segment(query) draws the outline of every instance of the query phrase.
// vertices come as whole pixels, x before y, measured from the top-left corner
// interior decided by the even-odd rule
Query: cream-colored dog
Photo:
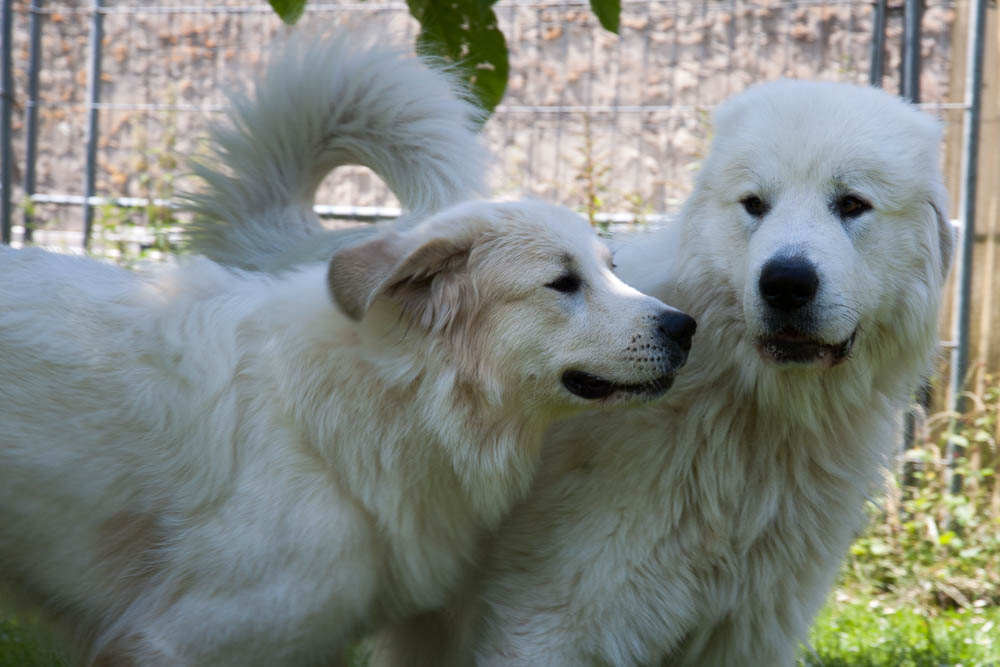
[[[441,604],[460,578],[482,532],[493,529],[531,481],[544,428],[555,419],[587,406],[634,403],[665,392],[687,354],[694,321],[625,285],[613,275],[609,253],[584,220],[564,209],[537,203],[470,202],[413,217],[405,230],[387,230],[277,276],[233,271],[201,258],[145,274],[39,250],[0,250],[0,574],[5,582],[69,628],[82,664],[240,666],[338,664],[346,644],[365,631]],[[271,79],[316,101],[308,109],[285,97],[284,113],[244,127],[246,142],[272,152],[273,162],[237,165],[275,178],[268,182],[216,181],[246,194],[247,214],[299,214],[335,157],[338,140],[375,156],[416,150],[427,137],[405,122],[433,117],[443,79],[412,61],[341,44],[305,51],[328,65],[290,56],[274,65]],[[369,131],[381,121],[375,109],[396,108],[395,133],[410,142],[384,151],[349,129]],[[369,95],[382,76],[399,76],[399,66],[410,73],[405,89],[385,88],[365,101],[321,92],[351,88]],[[399,169],[395,186],[416,193],[427,174]],[[256,246],[254,261],[264,261],[267,249]],[[308,194],[290,189],[299,178]]]
[[[865,497],[880,490],[886,465],[896,449],[899,413],[936,356],[939,297],[953,247],[946,194],[938,167],[940,132],[935,121],[882,91],[846,85],[782,81],[753,88],[724,105],[716,115],[714,144],[676,226],[625,243],[615,257],[625,280],[695,315],[702,330],[682,378],[662,402],[633,410],[573,418],[548,433],[542,469],[527,500],[516,506],[487,551],[482,576],[471,582],[447,613],[424,616],[386,636],[373,664],[543,667],[618,666],[780,667],[793,665],[798,647],[829,590],[848,546],[864,521]]]

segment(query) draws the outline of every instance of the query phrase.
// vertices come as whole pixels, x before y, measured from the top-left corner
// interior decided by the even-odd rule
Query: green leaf
[[[590,5],[594,13],[603,27],[607,30],[618,35],[620,22],[621,4],[621,0],[590,0]]]
[[[422,27],[417,39],[418,50],[424,54],[438,57],[456,65],[484,109],[491,113],[503,97],[507,83],[509,70],[508,55],[505,39],[499,28],[492,7],[495,0],[407,0],[410,11]]]
[[[306,4],[306,0],[269,0],[270,5],[284,22],[289,25],[295,24],[302,15]]]
[[[964,448],[969,446],[969,440],[965,436],[957,434],[950,434],[948,440],[953,444]]]
[[[890,546],[880,540],[872,539],[869,548],[871,554],[877,556],[885,555],[891,552]]]

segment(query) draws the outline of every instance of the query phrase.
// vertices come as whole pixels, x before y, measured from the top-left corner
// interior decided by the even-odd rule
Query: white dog
[[[0,250],[0,567],[3,581],[70,627],[82,664],[228,666],[338,664],[346,644],[364,631],[444,603],[480,538],[529,487],[545,425],[581,407],[636,402],[665,392],[685,357],[695,325],[692,319],[624,285],[612,273],[609,253],[583,219],[561,208],[540,204],[470,202],[447,208],[402,231],[388,231],[279,276],[232,271],[202,258],[146,274],[37,250]],[[307,91],[332,120],[318,135],[309,123],[324,116],[285,97],[284,123],[301,113],[303,132],[283,140],[321,140],[315,146],[290,144],[247,125],[244,140],[273,151],[273,163],[240,163],[221,207],[235,206],[241,192],[251,214],[301,208],[336,157],[327,155],[342,140],[386,174],[377,138],[348,131],[378,125],[369,105],[338,94],[366,77],[377,83],[400,62],[377,51],[359,55],[345,45],[322,53],[328,68],[296,58],[281,60],[270,73],[291,91]],[[441,103],[411,91],[440,92],[441,76],[412,64],[406,86],[372,90],[371,104],[394,104],[409,118],[433,118]],[[399,169],[394,186],[418,194],[427,174]],[[270,183],[238,181],[240,170],[274,176]],[[252,245],[254,262],[266,262],[267,248]],[[418,147],[424,135],[399,137]],[[235,139],[225,150],[240,156]],[[267,236],[242,236],[255,245]]]
[[[512,511],[485,557],[484,572],[444,614],[423,616],[383,637],[374,665],[638,666],[769,667],[792,665],[853,537],[863,524],[865,496],[878,490],[897,441],[897,418],[936,354],[939,296],[953,247],[947,200],[938,166],[940,131],[935,121],[882,91],[839,84],[783,81],[758,86],[724,104],[716,115],[714,145],[676,227],[627,243],[616,256],[623,279],[697,316],[702,330],[684,375],[664,401],[637,410],[577,417],[550,431],[532,494]]]

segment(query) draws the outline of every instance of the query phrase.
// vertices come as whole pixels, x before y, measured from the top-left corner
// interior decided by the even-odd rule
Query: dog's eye
[[[837,199],[835,206],[836,213],[842,218],[855,218],[872,209],[872,205],[868,202],[855,195],[846,195]]]
[[[561,276],[555,280],[545,285],[546,287],[562,293],[573,293],[579,290],[582,284],[580,277],[573,273],[568,273]]]
[[[767,206],[763,199],[755,195],[749,195],[740,200],[740,202],[749,215],[756,217],[762,217],[767,211]]]

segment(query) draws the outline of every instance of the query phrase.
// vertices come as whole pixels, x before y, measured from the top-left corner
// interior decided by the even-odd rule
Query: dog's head
[[[471,202],[445,210],[408,231],[392,232],[337,253],[329,264],[329,287],[339,307],[353,319],[367,321],[378,305],[443,348],[450,363],[462,370],[462,377],[507,400],[516,395],[520,402],[554,407],[655,397],[668,389],[675,373],[685,361],[696,323],[690,317],[630,288],[614,276],[610,252],[585,221],[564,208],[533,202],[501,203]]]
[[[939,293],[952,253],[952,229],[947,220],[948,202],[939,169],[940,129],[934,120],[883,91],[844,84],[780,81],[755,87],[727,102],[715,115],[716,135],[686,214],[703,227],[713,264],[741,296],[747,336],[765,363],[779,367],[805,366],[832,367],[847,362],[865,336],[879,338],[887,325],[933,338]]]

